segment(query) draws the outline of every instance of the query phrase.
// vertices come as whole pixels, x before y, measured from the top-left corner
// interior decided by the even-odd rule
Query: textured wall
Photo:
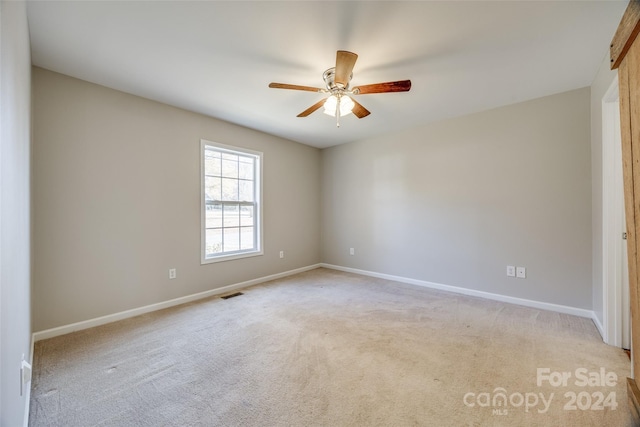
[[[110,314],[306,266],[320,262],[319,235],[319,150],[306,146],[38,68],[33,68],[34,157],[34,330],[38,331]],[[264,256],[200,265],[200,138],[263,152],[264,236]],[[168,268],[177,268],[177,280],[168,280]],[[285,259],[279,259],[279,250],[285,251]]]
[[[590,108],[590,89],[585,88],[341,146],[322,151],[322,259],[327,263],[511,296],[587,309],[592,308]],[[508,278],[505,271],[507,265],[527,267],[527,279]],[[355,248],[355,255],[349,255],[349,247]]]

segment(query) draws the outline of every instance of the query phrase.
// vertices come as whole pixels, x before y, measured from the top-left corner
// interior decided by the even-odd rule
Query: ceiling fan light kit
[[[355,95],[409,91],[411,87],[411,80],[406,80],[373,84],[356,87],[350,90],[350,82],[353,76],[352,71],[358,56],[351,52],[339,50],[336,56],[336,66],[328,69],[323,73],[326,89],[279,83],[271,83],[268,87],[273,88],[308,91],[329,94],[328,96],[301,113],[296,117],[306,117],[324,105],[324,114],[336,117],[336,125],[340,128],[340,117],[352,113],[360,119],[370,114],[368,110],[348,95]]]
[[[325,100],[324,107],[324,113],[331,116],[335,117],[339,117],[347,115],[352,113],[352,110],[355,105],[353,101],[349,96],[343,95],[337,94],[339,95],[332,95]]]

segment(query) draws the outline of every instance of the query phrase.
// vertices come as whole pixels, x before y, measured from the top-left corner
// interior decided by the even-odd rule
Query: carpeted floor
[[[590,320],[324,269],[319,269],[242,290],[245,294],[228,300],[212,298],[36,343],[30,410],[30,426],[518,426],[630,426],[625,380],[630,374],[630,360],[622,350],[605,345]]]

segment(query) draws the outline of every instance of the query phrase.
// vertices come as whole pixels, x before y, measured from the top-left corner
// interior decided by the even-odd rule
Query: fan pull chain
[[[336,110],[336,114],[337,128],[341,127],[340,126],[340,110],[341,100],[341,96],[340,92],[337,96]]]

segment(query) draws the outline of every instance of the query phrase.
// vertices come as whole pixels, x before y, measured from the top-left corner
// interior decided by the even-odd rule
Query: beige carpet
[[[629,426],[625,378],[630,375],[630,363],[624,351],[603,344],[591,320],[436,291],[324,269],[316,270],[246,289],[243,295],[227,300],[213,298],[36,343],[30,412],[30,426],[485,426]],[[566,372],[571,375],[564,385],[551,386],[546,379],[537,386],[537,368],[547,368],[552,382]],[[585,375],[594,385],[582,385]],[[504,404],[500,392],[508,397]]]

